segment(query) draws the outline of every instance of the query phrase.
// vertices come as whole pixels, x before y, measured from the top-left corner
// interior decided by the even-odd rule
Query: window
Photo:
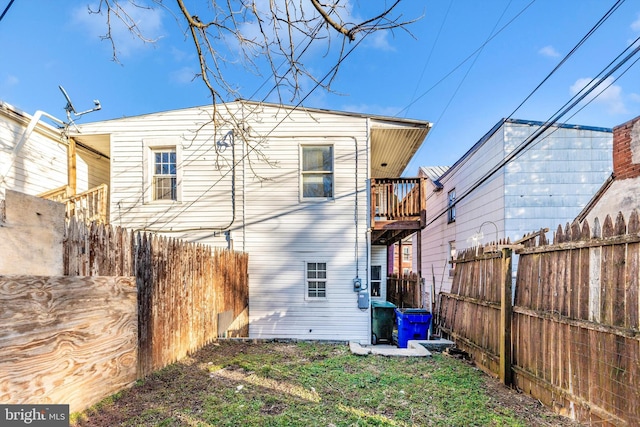
[[[302,163],[301,167],[302,179],[302,198],[329,198],[333,197],[334,188],[333,177],[333,147],[328,145],[326,146],[302,146]]]
[[[152,200],[177,200],[177,188],[176,165],[176,153],[175,148],[171,149],[163,149],[153,150],[153,159]]]
[[[411,247],[409,246],[403,246],[403,262],[409,262],[412,260],[411,257]]]
[[[448,208],[447,215],[449,224],[450,223],[455,221],[456,217],[456,205],[455,207],[456,196],[455,189],[452,190],[448,192]]]
[[[311,299],[318,298],[326,298],[326,289],[327,267],[327,263],[315,262],[308,262],[306,266],[307,297]]]
[[[381,297],[381,280],[382,266],[377,266],[371,265],[371,297]]]

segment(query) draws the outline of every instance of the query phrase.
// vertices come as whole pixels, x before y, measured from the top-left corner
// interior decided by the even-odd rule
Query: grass
[[[254,344],[235,342],[222,342],[204,349],[193,356],[166,368],[82,413],[73,415],[72,426],[317,426],[531,426],[531,419],[520,416],[506,405],[501,405],[487,392],[485,375],[466,362],[437,354],[430,358],[393,358],[352,355],[346,346],[304,343],[291,344],[273,343]]]

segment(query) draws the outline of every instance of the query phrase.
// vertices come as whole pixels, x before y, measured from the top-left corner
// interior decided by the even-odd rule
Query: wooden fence
[[[419,276],[414,273],[400,276],[394,274],[394,275],[387,277],[387,300],[400,308],[424,308],[424,303],[423,299],[424,291]]]
[[[213,249],[207,246],[139,233],[135,234],[124,229],[94,223],[88,228],[71,220],[68,226],[64,247],[64,270],[66,275],[135,276],[138,294],[139,348],[138,376],[142,377],[179,359],[200,348],[218,337],[218,319],[220,314],[229,312],[234,320],[243,313],[248,306],[248,254]],[[239,326],[234,335],[248,336],[248,323]]]
[[[499,285],[500,278],[488,272],[481,255],[466,262],[456,262],[453,293],[442,295],[440,319],[442,329],[459,338],[476,360],[492,360],[484,366],[496,375],[495,337],[512,334],[504,360],[498,355],[499,363],[505,363],[510,375],[504,378],[559,412],[581,421],[599,425],[629,426],[638,424],[640,417],[640,331],[639,297],[640,267],[640,224],[638,213],[634,211],[627,223],[620,213],[614,223],[608,215],[601,227],[597,219],[591,227],[588,223],[558,227],[551,245],[542,231],[515,250],[519,257],[514,306],[510,308],[511,298],[503,296],[500,311],[495,296],[496,288],[506,286],[510,276],[503,276],[503,285]],[[478,290],[484,282],[468,272],[472,270],[482,271],[491,290],[486,297]],[[502,326],[489,311],[499,312],[506,309],[513,312],[502,316],[507,322]],[[473,316],[481,321],[472,322]]]

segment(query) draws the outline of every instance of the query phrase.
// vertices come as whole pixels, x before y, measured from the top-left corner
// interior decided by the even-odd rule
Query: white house
[[[386,247],[398,233],[397,217],[385,216],[383,222],[373,214],[387,213],[388,208],[377,205],[392,198],[396,206],[405,206],[404,197],[416,183],[404,185],[404,194],[397,193],[389,182],[377,183],[374,178],[398,178],[427,135],[431,125],[425,121],[384,117],[243,101],[220,105],[191,108],[86,124],[73,137],[79,144],[107,153],[110,159],[110,220],[112,224],[249,252],[250,298],[250,337],[370,341],[371,336],[368,298],[373,288],[384,299],[384,278],[377,273],[386,271]],[[371,197],[375,188],[386,190],[387,198]],[[408,226],[415,228],[418,220]]]
[[[541,122],[510,119],[502,119],[452,166],[435,179],[430,169],[422,168],[419,174],[428,178],[429,182],[426,198],[427,213],[426,228],[421,231],[422,241],[421,271],[430,277],[433,270],[436,284],[436,291],[450,291],[452,276],[451,258],[459,250],[509,237],[512,242],[531,232],[547,227],[551,228],[572,221],[612,172],[612,129],[605,128],[559,124],[548,128]],[[521,153],[519,147],[532,141]],[[541,132],[540,137],[531,138]]]
[[[100,151],[69,139],[65,134],[63,121],[43,111],[36,111],[32,116],[6,103],[0,101],[0,193],[6,188],[32,195],[36,195],[71,185],[75,193],[81,193],[105,183],[109,183],[109,161],[108,152]]]

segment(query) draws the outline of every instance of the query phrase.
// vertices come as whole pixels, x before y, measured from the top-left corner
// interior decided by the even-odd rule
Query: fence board
[[[65,275],[114,275],[125,272],[135,276],[138,293],[139,350],[138,375],[142,377],[179,359],[200,348],[218,337],[217,316],[219,312],[232,311],[235,320],[248,306],[248,255],[240,253],[220,250],[212,251],[210,247],[169,238],[141,233],[134,234],[126,230],[101,224],[88,227],[72,219],[68,225],[64,245]],[[236,327],[236,334],[246,336],[248,332],[248,323]]]
[[[640,418],[640,332],[640,284],[640,222],[638,213],[634,210],[626,225],[622,214],[617,215],[615,223],[608,215],[601,224],[597,217],[591,226],[587,223],[558,226],[554,234],[553,244],[548,243],[544,231],[524,241],[523,248],[517,250],[520,256],[516,282],[514,311],[511,318],[513,336],[510,342],[514,382],[519,388],[560,412],[582,421],[614,426],[635,425]],[[489,310],[495,306],[494,291],[489,282],[495,282],[496,268],[487,263],[487,255],[481,250],[462,251],[456,260],[452,294],[442,294],[439,324],[486,370],[495,369],[494,354],[491,349],[495,344],[497,319]]]

